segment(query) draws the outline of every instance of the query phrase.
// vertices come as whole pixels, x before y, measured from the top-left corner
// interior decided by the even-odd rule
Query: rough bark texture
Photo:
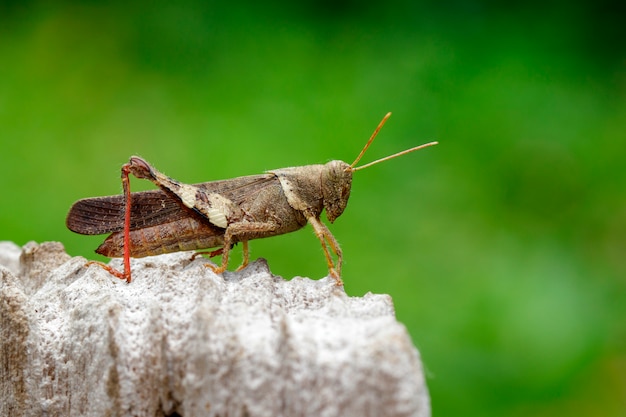
[[[396,321],[390,296],[368,294],[363,297],[349,297],[329,277],[316,281],[301,277],[287,281],[271,274],[265,261],[259,259],[241,272],[216,275],[199,258],[191,263],[189,252],[134,260],[132,284],[115,278],[98,266],[85,267],[85,258],[68,256],[60,243],[27,244],[22,249],[9,242],[0,243],[0,416],[242,416],[430,416],[430,404],[418,353],[403,326]]]

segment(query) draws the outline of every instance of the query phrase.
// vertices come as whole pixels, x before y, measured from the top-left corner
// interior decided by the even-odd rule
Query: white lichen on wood
[[[390,296],[368,294],[363,297],[348,297],[331,277],[315,281],[299,277],[288,281],[271,274],[264,260],[255,261],[242,271],[215,275],[200,258],[192,262],[189,252],[132,260],[134,281],[129,285],[96,266],[85,267],[84,257],[70,258],[59,243],[27,244],[23,249],[6,242],[0,244],[0,415],[21,416],[293,416],[430,416],[430,405],[419,356],[404,327],[396,321]]]

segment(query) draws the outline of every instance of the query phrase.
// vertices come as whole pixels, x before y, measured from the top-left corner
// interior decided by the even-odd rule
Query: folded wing
[[[66,224],[69,229],[79,234],[94,235],[121,231],[124,227],[125,205],[125,195],[88,198],[79,200],[71,207],[66,220]],[[188,217],[198,218],[199,214],[188,208],[175,196],[162,190],[154,190],[131,193],[131,230],[142,229],[178,221]],[[237,178],[232,180],[224,180],[195,184],[195,186],[210,193],[214,192],[222,195],[235,203],[239,204],[251,195],[257,193],[277,180],[273,174],[263,174]]]

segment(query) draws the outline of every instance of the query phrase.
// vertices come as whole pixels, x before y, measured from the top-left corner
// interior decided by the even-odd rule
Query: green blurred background
[[[263,2],[102,2],[4,1],[0,9],[0,238],[22,244],[30,240],[63,242],[70,254],[100,259],[92,252],[104,237],[83,237],[67,231],[63,222],[69,206],[79,198],[120,193],[119,168],[133,153],[143,156],[162,171],[184,182],[199,182],[264,172],[268,169],[340,159],[351,163],[386,111],[394,113],[362,161],[369,161],[430,140],[440,140],[440,145],[356,173],[349,207],[331,228],[345,252],[344,280],[348,294],[388,293],[424,359],[435,416],[626,416],[626,123],[626,6],[617,1],[499,3],[486,1],[419,2],[289,1]],[[327,273],[319,243],[309,228],[297,233],[251,243],[252,257],[266,257],[276,275],[322,277]],[[134,180],[133,190],[152,187]]]

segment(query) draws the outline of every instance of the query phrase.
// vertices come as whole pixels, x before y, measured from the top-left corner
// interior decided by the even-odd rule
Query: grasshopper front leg
[[[335,279],[337,286],[343,286],[343,283],[340,277],[342,264],[342,252],[338,243],[326,225],[321,222],[319,218],[311,214],[305,213],[308,221],[312,226],[316,235],[320,241],[326,257],[329,270],[329,275]],[[337,257],[337,262],[335,267],[330,253],[328,249],[327,242]]]

